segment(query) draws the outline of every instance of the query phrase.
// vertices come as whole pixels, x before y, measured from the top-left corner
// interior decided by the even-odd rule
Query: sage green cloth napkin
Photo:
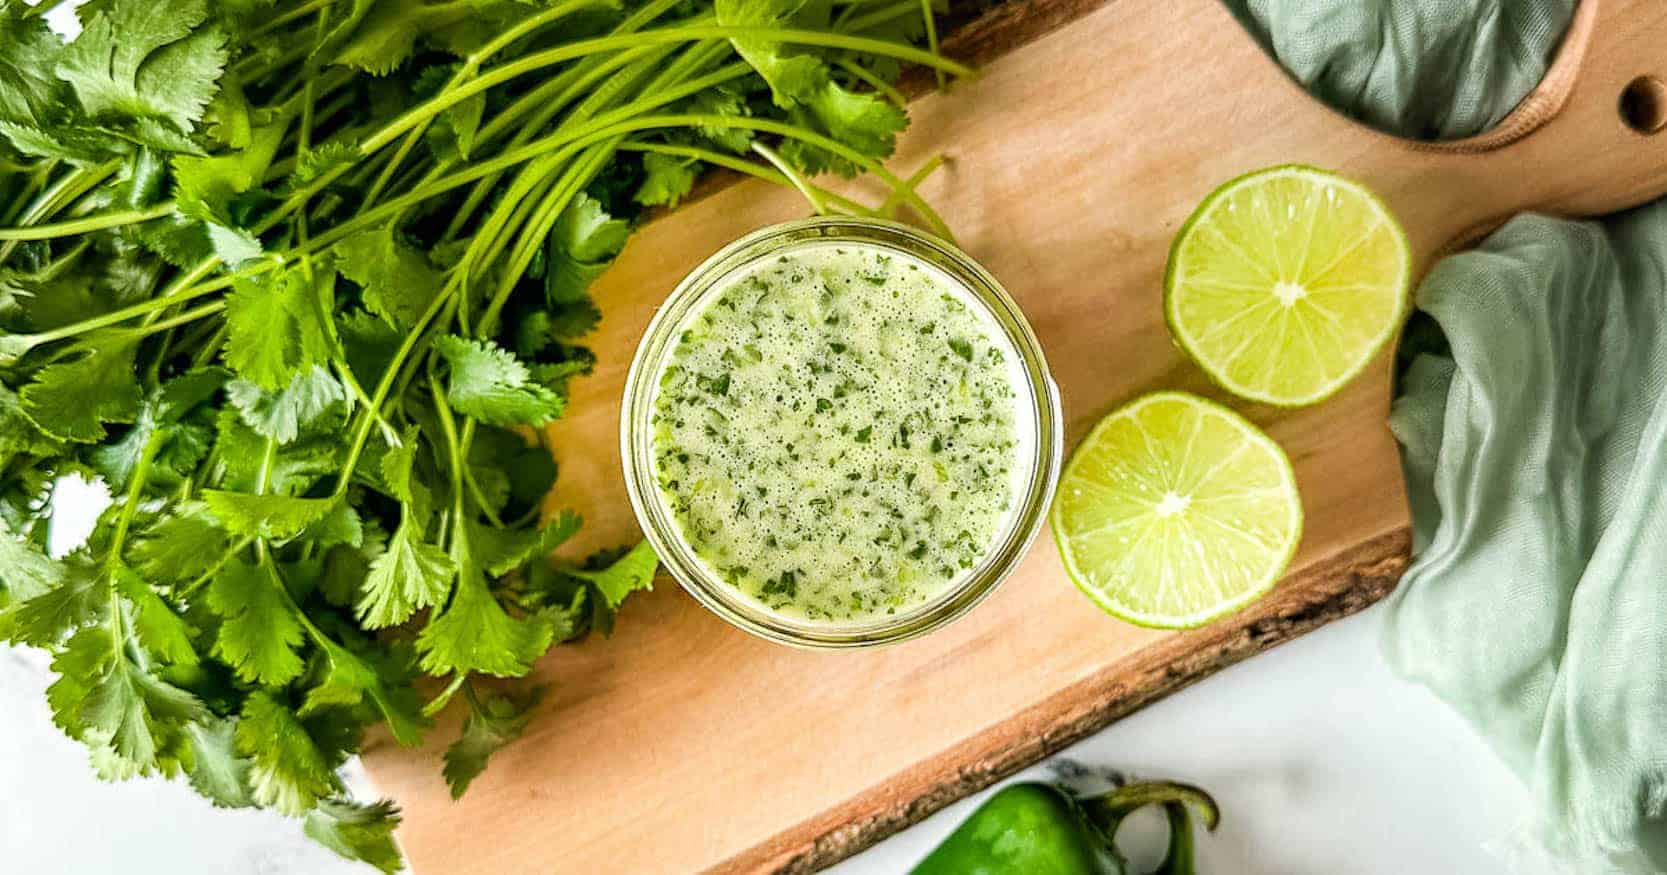
[[[1667,498],[1667,201],[1638,210],[1595,223],[1519,216],[1472,251],[1439,262],[1416,293],[1417,305],[1437,321],[1451,350],[1414,354],[1390,421],[1404,452],[1416,526],[1414,563],[1391,599],[1385,630],[1385,656],[1402,675],[1426,684],[1473,723],[1532,790],[1542,838],[1579,872],[1667,872]]]
[[[1498,122],[1539,82],[1572,15],[1576,0],[1226,0],[1227,6],[1305,88],[1329,104],[1376,127],[1405,136],[1428,139],[1461,137],[1480,132]]]
[[[1468,719],[1530,788],[1535,802],[1532,835],[1555,860],[1555,872],[1667,873],[1667,200],[1626,214],[1588,223],[1519,216],[1475,249],[1439,262],[1415,294],[1419,311],[1402,350],[1405,369],[1390,424],[1401,443],[1415,522],[1415,561],[1388,604],[1385,656],[1401,675],[1425,684]],[[1238,16],[1310,91],[1360,119],[1405,136],[1454,137],[1480,132],[1502,118],[1542,75],[1573,9],[1572,0],[1229,0]]]

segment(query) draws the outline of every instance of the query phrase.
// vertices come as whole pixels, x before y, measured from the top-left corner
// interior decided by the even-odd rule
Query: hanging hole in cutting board
[[[1619,103],[1620,116],[1631,129],[1643,134],[1655,134],[1667,127],[1667,82],[1654,76],[1644,75],[1632,80],[1622,92]]]

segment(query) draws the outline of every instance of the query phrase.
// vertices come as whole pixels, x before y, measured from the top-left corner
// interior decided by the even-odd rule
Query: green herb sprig
[[[588,287],[617,254],[646,208],[675,206],[713,166],[798,188],[818,211],[884,215],[906,206],[940,231],[943,225],[914,190],[936,161],[904,180],[882,166],[907,120],[892,83],[905,63],[966,75],[935,52],[936,36],[919,0],[174,0],[90,0],[76,8],[82,30],[67,42],[46,26],[41,7],[0,0],[0,640],[48,649],[57,678],[47,697],[58,726],[87,745],[102,776],[180,775],[215,805],[264,807],[304,819],[306,833],[339,853],[394,872],[397,807],[351,801],[335,772],[373,727],[412,746],[459,691],[467,714],[442,771],[457,796],[528,723],[539,694],[488,679],[522,678],[553,644],[611,627],[622,600],[651,583],[658,561],[645,543],[567,564],[545,558],[580,528],[575,514],[540,510],[557,472],[540,427],[566,414],[568,382],[594,364],[581,342],[600,317]],[[58,559],[46,554],[55,482],[71,474],[103,481],[115,498],[84,543]],[[876,211],[814,184],[812,177],[871,172],[893,192]]]

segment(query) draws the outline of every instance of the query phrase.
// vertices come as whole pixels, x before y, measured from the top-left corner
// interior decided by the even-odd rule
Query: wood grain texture
[[[1005,586],[965,619],[927,638],[884,649],[845,653],[803,653],[753,639],[707,614],[669,580],[626,604],[616,636],[557,649],[536,670],[553,688],[526,738],[502,752],[461,802],[451,803],[436,770],[449,725],[422,751],[375,748],[365,758],[377,783],[406,807],[400,838],[417,873],[804,871],[837,859],[1209,672],[1382,597],[1406,566],[1408,518],[1396,450],[1384,424],[1391,381],[1387,353],[1363,378],[1321,406],[1295,411],[1235,405],[1269,430],[1294,459],[1308,527],[1289,576],[1264,600],[1213,627],[1180,634],[1137,629],[1103,615],[1068,584],[1045,534]],[[1173,346],[1162,324],[1160,282],[1169,238],[1195,204],[1219,182],[1260,166],[1296,161],[1340,169],[1379,190],[1403,218],[1422,266],[1451,243],[1522,209],[1588,216],[1643,202],[1667,190],[1667,138],[1638,136],[1619,121],[1617,95],[1639,73],[1667,74],[1667,4],[1657,0],[1586,0],[1548,82],[1494,133],[1454,144],[1409,144],[1363,128],[1313,102],[1264,55],[1216,0],[1014,0],[963,26],[949,46],[987,65],[981,78],[917,100],[895,167],[907,169],[940,152],[952,160],[922,191],[956,230],[960,244],[1002,279],[1035,326],[1061,388],[1071,443],[1118,402],[1159,386],[1220,396]],[[643,228],[595,290],[605,316],[594,342],[598,371],[573,387],[573,416],[553,428],[563,473],[551,507],[575,507],[587,517],[578,551],[637,537],[620,476],[617,429],[621,381],[651,312],[686,271],[740,233],[805,212],[796,194],[744,182],[715,192]]]

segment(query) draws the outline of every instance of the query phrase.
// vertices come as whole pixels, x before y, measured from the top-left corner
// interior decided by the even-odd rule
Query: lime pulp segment
[[[1067,574],[1096,603],[1115,616],[1143,626],[1175,628],[1196,627],[1238,609],[1268,590],[1287,567],[1302,533],[1302,510],[1292,467],[1279,445],[1247,420],[1219,404],[1182,392],[1158,392],[1139,398],[1103,419],[1075,452],[1063,472],[1050,520]]]
[[[1397,329],[1404,313],[1412,261],[1404,233],[1385,205],[1361,184],[1316,168],[1288,164],[1253,173],[1228,182],[1205,199],[1179,233],[1171,251],[1165,283],[1165,314],[1176,340],[1221,386],[1244,398],[1286,406],[1310,404],[1327,398],[1360,373]]]

